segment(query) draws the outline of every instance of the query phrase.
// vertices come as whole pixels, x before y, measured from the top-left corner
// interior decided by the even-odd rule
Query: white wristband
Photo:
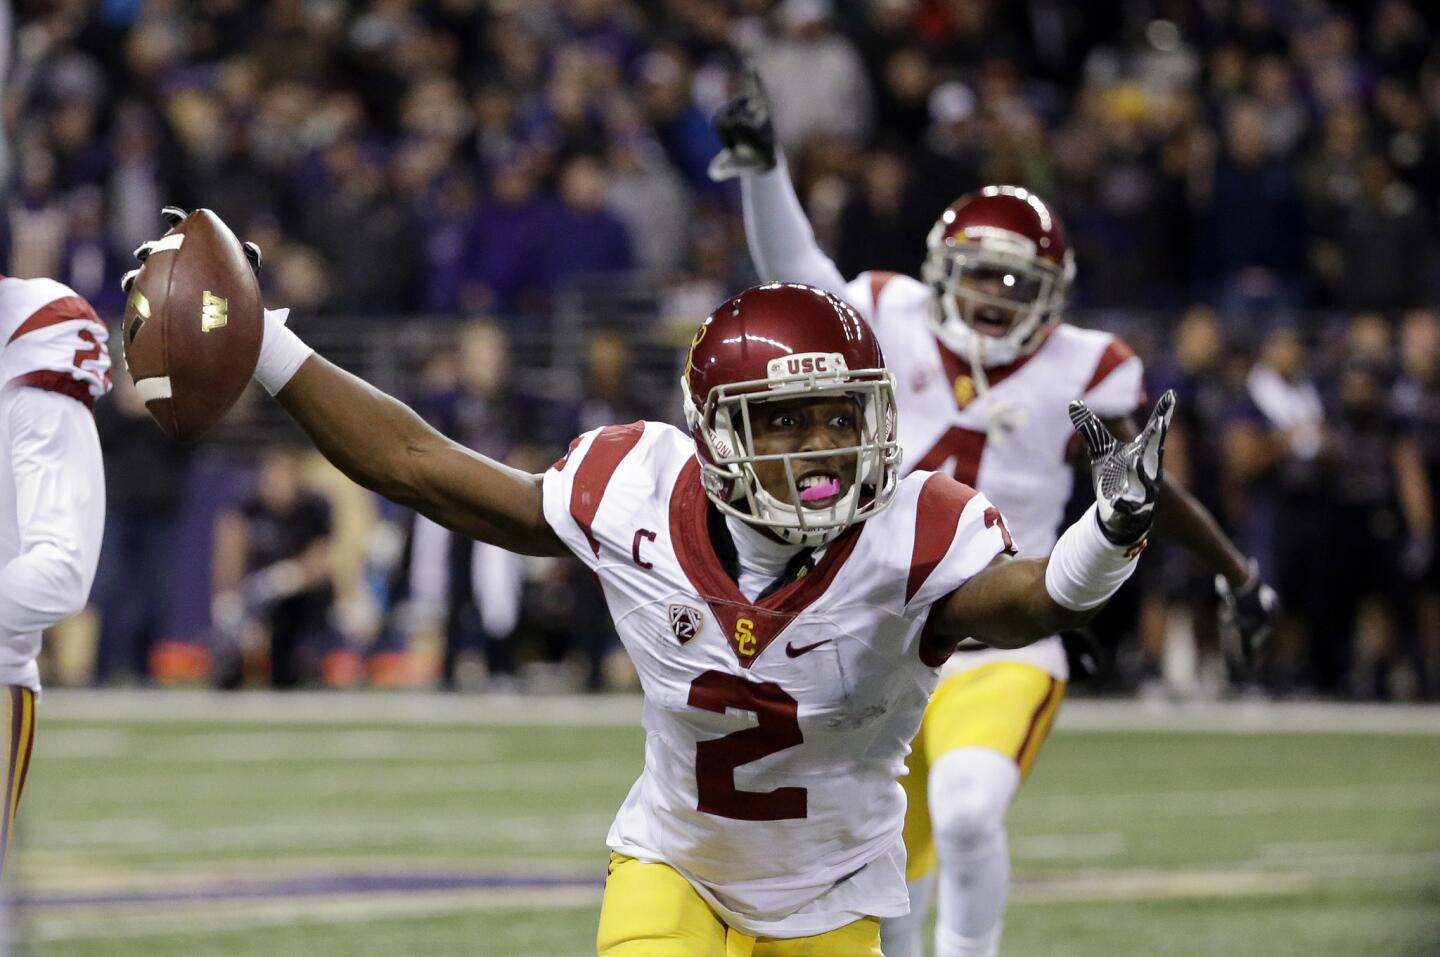
[[[261,348],[254,377],[270,395],[274,396],[283,388],[314,351],[285,325],[290,312],[289,308],[276,310],[264,309],[264,327]]]
[[[1056,603],[1071,610],[1086,611],[1104,604],[1132,574],[1136,565],[1135,559],[1144,546],[1144,542],[1127,547],[1115,546],[1105,538],[1098,525],[1097,506],[1092,504],[1082,517],[1065,530],[1050,554],[1045,575],[1046,591]]]

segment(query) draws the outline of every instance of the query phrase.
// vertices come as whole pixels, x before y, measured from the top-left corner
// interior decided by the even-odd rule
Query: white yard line
[[[62,726],[41,732],[44,757],[75,760],[124,758],[152,763],[202,764],[261,763],[301,760],[346,761],[443,760],[451,763],[500,759],[499,743],[479,735],[467,738],[461,747],[454,738],[417,738],[412,734],[389,730],[271,731],[216,729],[157,738],[154,733],[131,730],[77,728]]]
[[[1269,867],[1281,866],[1293,871],[1319,871],[1352,877],[1381,878],[1400,875],[1424,877],[1440,874],[1440,851],[1418,851],[1413,853],[1391,853],[1381,852],[1316,855],[1312,857],[1293,855],[1283,859],[1271,859]]]
[[[56,689],[44,692],[41,720],[84,721],[139,724],[182,722],[253,724],[356,724],[469,727],[498,726],[639,726],[640,698],[628,695],[572,696],[459,695],[430,692],[313,692],[279,693],[263,691],[232,693],[192,690],[110,691]]]
[[[1129,820],[1314,813],[1319,812],[1375,812],[1433,809],[1440,813],[1440,793],[1418,785],[1385,785],[1293,787],[1276,786],[1248,789],[1204,789],[1125,793],[1100,793],[1080,798],[1072,794],[1029,794],[1022,797],[1024,811],[1055,823],[1106,821],[1117,816]]]
[[[576,880],[604,881],[610,851],[599,843],[588,856],[549,861],[538,867],[534,858],[521,866],[512,858],[491,861],[470,859],[429,864],[412,858],[402,860],[331,857],[233,860],[177,866],[173,862],[148,870],[128,866],[103,870],[89,864],[71,869],[53,866],[48,860],[44,868],[20,867],[17,884],[31,895],[184,892],[201,885],[213,885],[329,879],[381,875],[390,878],[473,878],[477,873],[505,875],[516,880],[553,881],[558,886],[572,886]]]
[[[1184,872],[1144,871],[1113,874],[1093,874],[1016,882],[1011,897],[1012,901],[1022,904],[1044,904],[1064,902],[1147,901],[1223,897],[1285,896],[1303,892],[1323,880],[1323,875],[1307,873],[1248,872],[1237,870]]]
[[[610,779],[617,771],[617,760],[507,764],[503,762],[458,763],[451,757],[436,757],[372,768],[338,774],[335,769],[299,770],[290,762],[246,768],[251,778],[241,790],[228,770],[228,763],[204,766],[158,782],[152,764],[135,762],[126,776],[106,779],[106,804],[114,807],[137,803],[148,804],[163,794],[164,799],[239,804],[253,803],[257,796],[280,790],[288,795],[315,798],[347,796],[493,795],[569,788],[577,780],[593,781]],[[643,765],[639,755],[627,766],[621,761],[622,781],[638,775]]]
[[[189,936],[235,930],[314,924],[355,924],[384,920],[429,917],[468,911],[550,910],[598,907],[602,887],[597,879],[595,887],[571,887],[498,891],[491,889],[409,894],[352,895],[284,901],[228,901],[198,904],[167,904],[160,914],[119,907],[100,909],[90,914],[27,915],[21,925],[34,943],[51,943],[69,940]]]
[[[268,847],[283,849],[343,845],[348,848],[405,847],[424,841],[456,844],[576,841],[594,840],[597,846],[602,845],[613,813],[608,809],[598,809],[593,813],[520,817],[489,814],[416,818],[398,817],[381,821],[332,819],[225,825],[201,822],[183,825],[152,818],[102,820],[32,828],[23,834],[25,851],[32,853],[68,848],[110,848],[200,851]]]
[[[55,689],[45,692],[40,709],[42,732],[46,721],[84,721],[108,724],[191,722],[249,724],[364,724],[403,726],[437,726],[638,727],[642,707],[638,695],[567,696],[456,695],[427,692],[304,692],[283,694],[261,691],[230,693],[193,690],[135,691]],[[1440,705],[1377,705],[1321,703],[1222,702],[1173,705],[1163,702],[1069,700],[1060,708],[1059,731],[1151,731],[1211,733],[1321,733],[1411,734],[1440,736]]]
[[[1068,700],[1061,707],[1056,728],[1060,731],[1144,731],[1212,733],[1302,733],[1406,734],[1440,736],[1440,705],[1365,704],[1318,702],[1268,702],[1242,701],[1175,704],[1126,700]]]
[[[1033,861],[1082,859],[1086,860],[1119,856],[1128,850],[1128,840],[1124,834],[1113,832],[1089,834],[1037,834],[1011,835],[1010,842],[1013,856],[1018,860],[1029,860]]]

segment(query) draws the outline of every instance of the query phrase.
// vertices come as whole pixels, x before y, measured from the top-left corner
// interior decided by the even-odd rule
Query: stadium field
[[[47,955],[489,955],[575,957],[592,953],[607,823],[641,765],[640,705],[632,698],[465,698],[429,695],[46,692],[18,838],[19,930],[25,951]],[[1183,708],[1072,700],[1011,817],[1016,885],[1004,951],[1007,955],[1353,957],[1440,955],[1440,709],[1241,705]]]

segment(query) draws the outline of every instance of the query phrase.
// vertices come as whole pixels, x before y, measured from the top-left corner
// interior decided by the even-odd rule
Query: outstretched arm
[[[759,75],[752,66],[746,66],[743,91],[717,111],[713,123],[725,147],[712,164],[709,175],[716,180],[740,177],[743,215],[748,247],[758,274],[765,280],[804,283],[841,295],[847,281],[820,248],[790,179],[784,158],[776,145],[770,117],[770,105]]]
[[[1156,508],[1155,527],[1161,536],[1176,542],[1196,556],[1215,576],[1215,588],[1220,601],[1220,617],[1227,654],[1239,665],[1253,663],[1261,653],[1280,609],[1280,601],[1274,589],[1262,579],[1258,563],[1242,553],[1206,508],[1168,474],[1163,480]],[[1136,427],[1130,418],[1107,421],[1107,426],[1119,436],[1133,435]]]
[[[984,570],[951,595],[937,612],[941,617],[937,623],[939,634],[951,638],[952,645],[967,637],[973,637],[993,647],[1002,648],[1022,647],[1063,630],[1078,628],[1097,613],[1103,602],[1088,609],[1072,609],[1058,603],[1048,592],[1045,585],[1049,558],[1015,559],[1001,554]],[[1082,521],[1094,519],[1087,515]]]
[[[1241,588],[1251,579],[1250,562],[1222,529],[1209,511],[1185,489],[1167,477],[1162,486],[1156,510],[1155,528],[1160,537],[1179,543],[1198,558],[1213,573],[1224,577],[1233,588]]]
[[[1148,537],[1161,484],[1164,438],[1174,409],[1174,392],[1164,393],[1141,434],[1123,446],[1081,401],[1071,404],[1071,420],[1089,450],[1096,503],[1074,524],[1065,531],[1047,559],[1009,559],[1003,554],[950,595],[936,611],[935,633],[953,643],[970,636],[997,648],[1021,647],[1064,629],[1077,627],[1091,618],[1129,577]]]
[[[536,555],[565,555],[568,551],[543,516],[542,476],[524,473],[484,457],[452,441],[433,429],[406,405],[315,354],[284,324],[289,310],[265,310],[261,349],[254,377],[285,408],[327,458],[351,480],[464,535],[517,552]],[[260,248],[248,241],[242,245],[253,269],[259,274],[262,260]],[[172,228],[186,218],[185,210],[166,206],[161,215]],[[139,270],[133,270],[122,277],[122,287],[128,294]],[[145,242],[134,254],[143,265],[153,248]]]
[[[484,457],[444,437],[402,403],[313,353],[275,394],[280,403],[332,463],[355,482],[469,537],[525,554],[562,555],[569,552],[545,521],[542,507],[541,476],[524,473]],[[265,337],[284,335],[300,341],[268,313]],[[256,375],[265,384],[262,351],[262,368]]]

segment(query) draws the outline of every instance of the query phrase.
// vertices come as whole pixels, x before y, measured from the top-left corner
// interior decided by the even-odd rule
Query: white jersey
[[[904,469],[944,472],[980,490],[1004,513],[1021,556],[1047,556],[1057,540],[1076,471],[1070,460],[1076,437],[1068,416],[1068,402],[1081,397],[1103,419],[1130,415],[1144,402],[1142,361],[1114,334],[1062,324],[1053,328],[1038,349],[1007,366],[985,369],[989,389],[981,393],[976,387],[969,363],[942,346],[931,329],[934,292],[914,278],[887,272],[867,272],[847,284],[843,296],[871,322],[896,383],[899,430]],[[1056,637],[1020,649],[1002,650],[966,643],[946,670],[961,670],[1004,657],[1033,662],[1063,681],[1068,676],[1063,649]]]
[[[110,386],[107,330],[84,299],[54,280],[0,278],[0,685],[18,684],[39,690],[36,662],[42,630],[82,608],[95,574],[103,528],[105,492],[100,450],[91,408]]]
[[[664,862],[683,874],[730,927],[755,936],[794,937],[824,933],[865,916],[896,917],[908,911],[901,832],[906,798],[897,780],[937,677],[939,660],[924,630],[931,608],[1006,549],[1004,525],[987,499],[944,475],[913,474],[902,481],[889,507],[827,545],[810,571],[755,603],[745,598],[716,555],[707,525],[709,508],[691,438],[671,426],[639,422],[586,433],[544,478],[545,519],[571,550],[595,571],[645,694],[646,765],[612,825],[607,842],[613,850],[641,860]]]

